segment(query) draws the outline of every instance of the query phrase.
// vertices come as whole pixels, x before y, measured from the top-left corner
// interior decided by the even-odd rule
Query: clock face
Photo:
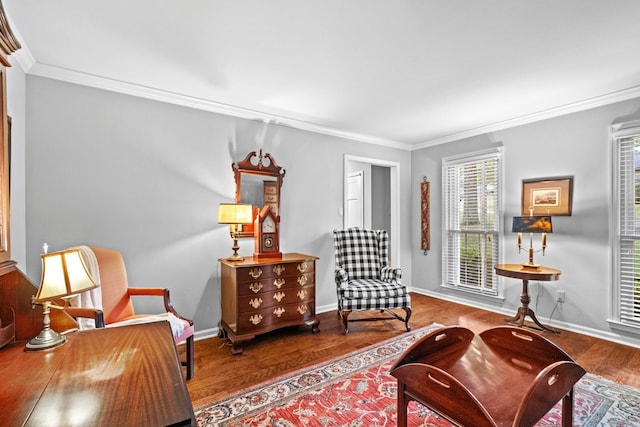
[[[272,217],[268,216],[263,222],[262,227],[262,232],[275,232],[276,230],[276,226],[275,222]]]

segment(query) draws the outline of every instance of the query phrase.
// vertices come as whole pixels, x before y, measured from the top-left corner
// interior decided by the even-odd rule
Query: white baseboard
[[[593,337],[637,348],[640,348],[640,339],[636,339],[611,332],[599,330],[561,321],[554,321],[551,326]],[[412,287],[410,291],[427,296],[493,312],[509,316],[513,315],[512,310],[502,309],[456,297],[456,296],[437,293],[427,290]],[[219,327],[195,331],[194,336],[196,340],[206,339],[218,336]],[[337,303],[320,306],[316,308],[316,313],[322,313],[337,310]],[[541,317],[538,319],[543,323],[548,324],[550,319]]]
[[[554,320],[551,326],[562,329],[605,340],[637,348],[640,348],[640,339],[635,339],[631,337],[625,336],[612,332],[600,330],[562,321]],[[410,291],[423,295],[464,305],[489,311],[509,316],[514,314],[512,310],[498,308],[450,295],[438,293],[431,291],[413,287]],[[537,316],[541,323],[548,324],[550,319]]]

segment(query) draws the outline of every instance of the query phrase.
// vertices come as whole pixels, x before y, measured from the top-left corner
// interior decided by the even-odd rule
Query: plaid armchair
[[[383,230],[369,230],[358,228],[350,228],[345,230],[334,230],[335,280],[337,288],[338,306],[338,313],[343,322],[344,334],[348,333],[348,316],[354,310],[380,310],[405,323],[406,330],[410,331],[409,320],[411,315],[410,298],[406,286],[401,283],[401,268],[393,268],[388,265],[388,251],[389,241],[387,232]],[[402,308],[406,314],[402,317],[390,309]],[[384,320],[390,317],[376,317],[357,320]]]

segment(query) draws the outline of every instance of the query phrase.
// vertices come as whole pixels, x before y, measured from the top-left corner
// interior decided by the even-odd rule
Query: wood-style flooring
[[[187,383],[194,407],[206,403],[234,392],[296,370],[330,360],[375,343],[405,333],[404,324],[396,320],[377,322],[350,322],[348,335],[343,335],[336,311],[319,314],[320,332],[312,335],[309,328],[304,326],[288,328],[259,336],[245,344],[243,355],[231,356],[230,349],[223,339],[213,338],[195,341],[195,377]],[[605,377],[613,381],[640,388],[640,349],[562,330],[560,334],[540,332],[570,355],[588,372]],[[410,323],[414,330],[435,322],[446,326],[457,325],[465,327],[477,333],[492,327],[505,324],[503,315],[413,293],[412,298],[412,317]],[[361,313],[354,313],[350,317],[357,318]],[[184,352],[184,346],[179,346],[179,351]]]

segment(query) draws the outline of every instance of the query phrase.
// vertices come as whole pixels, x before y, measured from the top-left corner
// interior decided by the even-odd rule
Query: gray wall
[[[391,225],[390,220],[391,210],[390,199],[391,195],[390,182],[390,167],[372,165],[371,170],[371,193],[372,229],[391,230]]]
[[[176,308],[195,319],[198,332],[215,328],[219,319],[219,271],[217,259],[232,253],[227,227],[216,224],[217,204],[234,199],[234,185],[230,164],[259,147],[265,124],[31,76],[14,67],[8,71],[9,112],[13,118],[11,213],[12,253],[20,268],[37,284],[40,274],[39,254],[44,241],[54,250],[81,243],[116,248],[124,252],[131,284],[165,286],[171,289]],[[401,266],[407,281],[416,291],[513,315],[519,304],[520,285],[516,280],[500,278],[505,297],[502,303],[441,290],[441,161],[443,157],[502,145],[504,157],[504,220],[501,262],[522,262],[509,227],[511,217],[519,214],[521,179],[567,175],[574,175],[573,216],[555,218],[547,255],[536,259],[563,272],[559,282],[531,284],[532,306],[546,324],[553,311],[552,325],[568,327],[581,332],[636,344],[639,338],[613,330],[608,325],[611,273],[610,213],[611,193],[611,152],[608,129],[611,123],[640,117],[640,98],[417,151],[409,152],[269,124],[263,140],[264,150],[273,154],[286,171],[282,193],[282,249],[318,255],[318,310],[327,310],[335,305],[331,230],[341,227],[344,154],[395,161],[401,163]],[[419,184],[425,175],[431,181],[431,250],[426,256],[420,251]],[[565,289],[567,302],[554,311],[555,289]],[[241,254],[252,255],[253,241],[241,239]]]
[[[317,279],[317,304],[320,311],[336,305],[333,275],[333,255],[331,230],[342,227],[343,171],[344,155],[348,154],[395,161],[401,164],[402,237],[406,245],[402,268],[411,270],[410,238],[410,152],[307,132],[270,124],[263,138],[265,124],[27,75],[26,109],[26,266],[20,266],[33,279],[39,280],[41,247],[45,241],[52,250],[85,244],[119,249],[124,255],[131,285],[169,287],[175,307],[183,314],[195,319],[197,331],[215,327],[220,317],[218,259],[232,254],[228,226],[217,225],[218,203],[233,201],[235,187],[231,165],[262,145],[286,171],[281,196],[281,247],[283,251],[306,253],[319,256]],[[253,239],[242,239],[240,254],[252,256]],[[138,304],[142,310],[150,307],[146,301]]]
[[[593,335],[603,335],[613,339],[631,337],[630,341],[640,345],[638,337],[610,329],[608,322],[612,268],[610,217],[612,190],[611,144],[608,132],[612,123],[639,116],[640,98],[518,127],[413,152],[412,161],[412,182],[417,184],[425,174],[431,182],[431,241],[433,250],[425,256],[415,249],[411,284],[422,292],[513,314],[519,305],[521,283],[513,279],[500,278],[500,285],[504,287],[504,303],[470,297],[462,293],[448,292],[440,288],[442,272],[440,248],[442,243],[441,162],[443,157],[503,145],[504,175],[504,198],[503,237],[501,249],[501,262],[518,263],[526,261],[526,253],[518,255],[515,236],[510,230],[511,218],[520,215],[521,180],[531,178],[574,175],[573,208],[572,216],[553,217],[554,232],[549,237],[547,255],[536,254],[536,260],[544,265],[562,270],[562,274],[558,282],[533,282],[530,288],[533,310],[546,322],[552,313],[552,324],[564,326]],[[418,192],[414,192],[412,198],[412,228],[419,231],[419,214],[420,198]],[[566,290],[566,303],[554,310],[556,289]],[[413,233],[413,247],[420,248],[419,233]]]

